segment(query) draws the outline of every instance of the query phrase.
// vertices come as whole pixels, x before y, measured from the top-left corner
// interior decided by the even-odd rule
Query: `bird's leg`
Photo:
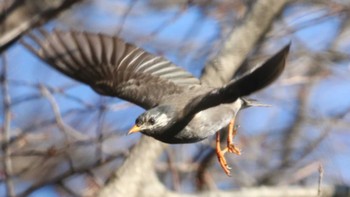
[[[226,152],[230,152],[235,154],[240,155],[241,153],[240,149],[239,149],[234,145],[232,141],[235,136],[237,132],[237,130],[238,129],[234,128],[234,120],[235,119],[231,120],[229,125],[228,128],[227,146],[225,149],[221,150],[220,141],[220,132],[217,132],[216,135],[216,151],[219,162],[225,173],[229,176],[230,176],[230,169],[224,156]]]
[[[234,123],[234,119],[232,119],[229,124],[228,130],[227,145],[228,152],[235,153],[233,154],[241,155],[241,153],[240,149],[239,149],[234,145],[232,141],[234,137],[235,137],[237,132],[237,128],[235,128]]]
[[[217,132],[216,135],[216,152],[218,159],[219,162],[225,173],[229,176],[230,176],[230,167],[229,167],[225,158],[224,155],[227,151],[229,149],[225,148],[224,150],[221,150],[220,141],[220,132]]]

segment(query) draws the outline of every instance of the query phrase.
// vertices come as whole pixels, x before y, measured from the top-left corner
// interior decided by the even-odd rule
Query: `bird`
[[[203,83],[187,71],[161,56],[155,55],[133,44],[126,42],[120,38],[100,33],[92,33],[84,31],[61,31],[56,29],[49,31],[39,27],[37,30],[29,32],[21,42],[26,48],[47,64],[70,78],[88,85],[99,94],[106,96],[117,97],[135,104],[146,110],[136,118],[135,125],[130,129],[129,134],[140,132],[165,143],[176,144],[195,143],[216,134],[216,151],[219,162],[225,173],[230,177],[230,169],[223,154],[229,152],[240,155],[240,149],[235,146],[232,141],[236,133],[234,120],[237,113],[242,107],[250,105],[249,100],[244,97],[267,86],[277,79],[284,69],[290,44],[285,46],[262,64],[247,71],[243,74],[234,78],[228,83],[221,87],[211,87]],[[227,148],[220,149],[220,130],[228,126]]]

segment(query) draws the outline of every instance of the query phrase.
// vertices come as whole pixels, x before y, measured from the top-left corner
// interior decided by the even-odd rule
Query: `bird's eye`
[[[142,123],[141,118],[137,118],[135,122],[136,127],[137,126],[140,126]]]
[[[155,124],[155,119],[154,118],[150,118],[149,121],[149,122],[151,125]]]

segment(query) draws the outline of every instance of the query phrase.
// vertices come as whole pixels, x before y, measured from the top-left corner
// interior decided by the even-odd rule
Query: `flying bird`
[[[284,70],[286,58],[291,45],[287,45],[260,66],[251,69],[244,74],[235,78],[225,85],[218,88],[207,86],[188,72],[177,66],[163,57],[154,55],[132,44],[126,42],[117,37],[94,33],[71,31],[64,32],[57,30],[50,32],[40,28],[35,32],[29,33],[27,39],[22,39],[22,44],[50,66],[71,78],[88,85],[99,94],[107,96],[118,97],[147,109],[136,120],[129,133],[139,132],[163,142],[172,144],[183,143],[192,143],[200,141],[216,133],[216,151],[219,162],[226,174],[230,176],[230,170],[224,155],[227,151],[240,155],[240,150],[231,142],[236,133],[234,126],[234,118],[243,105],[248,105],[247,100],[241,98],[265,87],[274,81]],[[229,125],[227,147],[222,150],[220,146],[220,135],[218,131]]]

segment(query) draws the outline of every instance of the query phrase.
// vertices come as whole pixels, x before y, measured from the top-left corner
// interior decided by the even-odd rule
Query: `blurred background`
[[[120,167],[128,156],[132,147],[139,141],[141,134],[126,136],[127,132],[143,109],[119,99],[99,96],[87,86],[76,82],[52,69],[30,53],[16,41],[25,30],[31,30],[31,21],[48,5],[58,9],[49,8],[47,19],[35,20],[35,27],[42,23],[45,29],[81,30],[115,35],[152,53],[165,56],[179,66],[199,77],[207,63],[219,53],[225,42],[234,31],[247,21],[257,1],[253,0],[121,0],[88,0],[74,1],[74,5],[55,7],[64,1],[30,1],[0,0],[0,42],[2,46],[0,76],[1,87],[0,98],[0,141],[2,149],[0,156],[0,196],[11,196],[8,191],[12,190],[12,196],[94,196],[104,185],[113,172]],[[299,0],[288,3],[274,19],[270,28],[251,52],[245,64],[255,66],[291,41],[292,47],[283,75],[269,87],[249,97],[273,106],[262,108],[251,108],[241,111],[236,122],[239,126],[237,136],[234,141],[242,150],[241,156],[227,154],[228,163],[232,168],[232,177],[227,177],[218,164],[214,149],[214,138],[193,144],[167,146],[155,166],[160,181],[170,190],[181,193],[193,193],[209,190],[230,190],[263,186],[316,186],[321,179],[323,185],[350,186],[350,3],[346,0],[329,0],[307,1]],[[14,35],[18,28],[21,33]]]

